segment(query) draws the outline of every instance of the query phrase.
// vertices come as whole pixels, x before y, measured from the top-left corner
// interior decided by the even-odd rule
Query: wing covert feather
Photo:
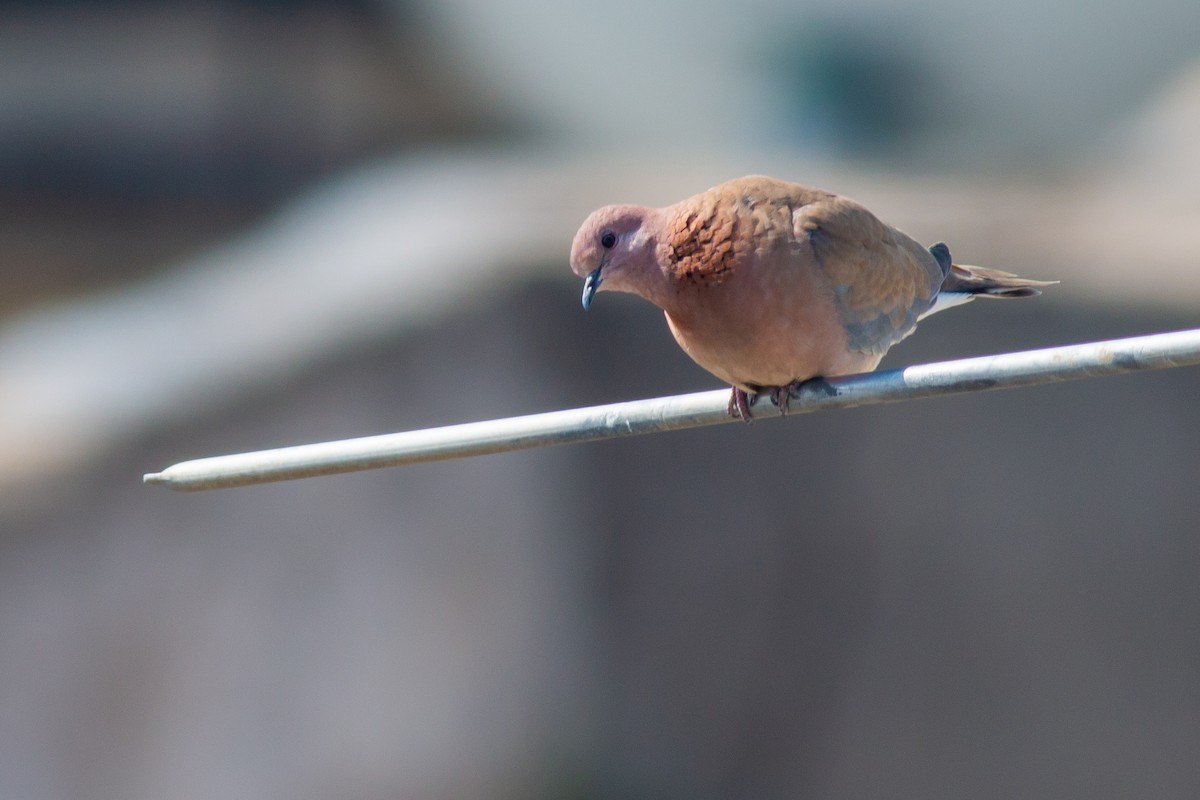
[[[880,354],[912,332],[920,315],[931,306],[944,278],[941,267],[928,250],[902,232],[883,223],[865,208],[846,198],[833,196],[793,209],[793,221],[797,242],[811,246],[816,267],[823,271],[834,291],[835,303],[844,321],[852,349]]]

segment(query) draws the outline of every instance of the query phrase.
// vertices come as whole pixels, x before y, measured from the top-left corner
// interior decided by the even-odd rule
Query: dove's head
[[[663,279],[656,261],[654,227],[657,212],[653,209],[627,205],[613,205],[596,210],[586,219],[576,235],[572,247],[570,261],[572,272],[585,279],[582,301],[585,310],[589,307],[596,292],[601,289],[629,292],[654,300],[653,287]]]

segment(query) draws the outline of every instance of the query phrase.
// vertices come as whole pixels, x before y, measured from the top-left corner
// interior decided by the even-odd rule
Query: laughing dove
[[[588,309],[597,291],[612,290],[640,295],[662,309],[676,341],[693,360],[733,388],[729,410],[747,420],[753,396],[767,391],[784,413],[791,393],[805,380],[874,370],[889,348],[909,335],[922,317],[980,296],[1009,298],[1035,296],[1047,282],[1024,279],[1009,273],[953,264],[946,244],[938,243],[927,249],[852,200],[814,188],[757,175],[733,180],[663,209],[618,204],[596,210],[584,221],[573,242],[570,261],[573,272],[584,279],[583,306]]]

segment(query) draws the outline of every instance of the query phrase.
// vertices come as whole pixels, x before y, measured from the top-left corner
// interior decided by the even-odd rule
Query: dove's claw
[[[728,412],[730,416],[738,417],[747,423],[752,423],[752,418],[750,414],[750,408],[756,395],[752,395],[741,389],[735,386],[732,391],[728,406]]]
[[[799,386],[797,382],[783,386],[771,387],[769,391],[769,395],[773,403],[779,410],[781,416],[787,414],[789,409],[789,403],[792,389]]]

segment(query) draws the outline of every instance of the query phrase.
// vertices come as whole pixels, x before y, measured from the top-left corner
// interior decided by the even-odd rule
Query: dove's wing
[[[827,278],[834,291],[835,304],[845,326],[851,349],[880,355],[912,332],[920,316],[932,306],[945,276],[945,270],[929,251],[905,234],[883,223],[865,208],[843,197],[829,196],[793,209],[793,222],[797,246],[811,248],[812,262]]]

